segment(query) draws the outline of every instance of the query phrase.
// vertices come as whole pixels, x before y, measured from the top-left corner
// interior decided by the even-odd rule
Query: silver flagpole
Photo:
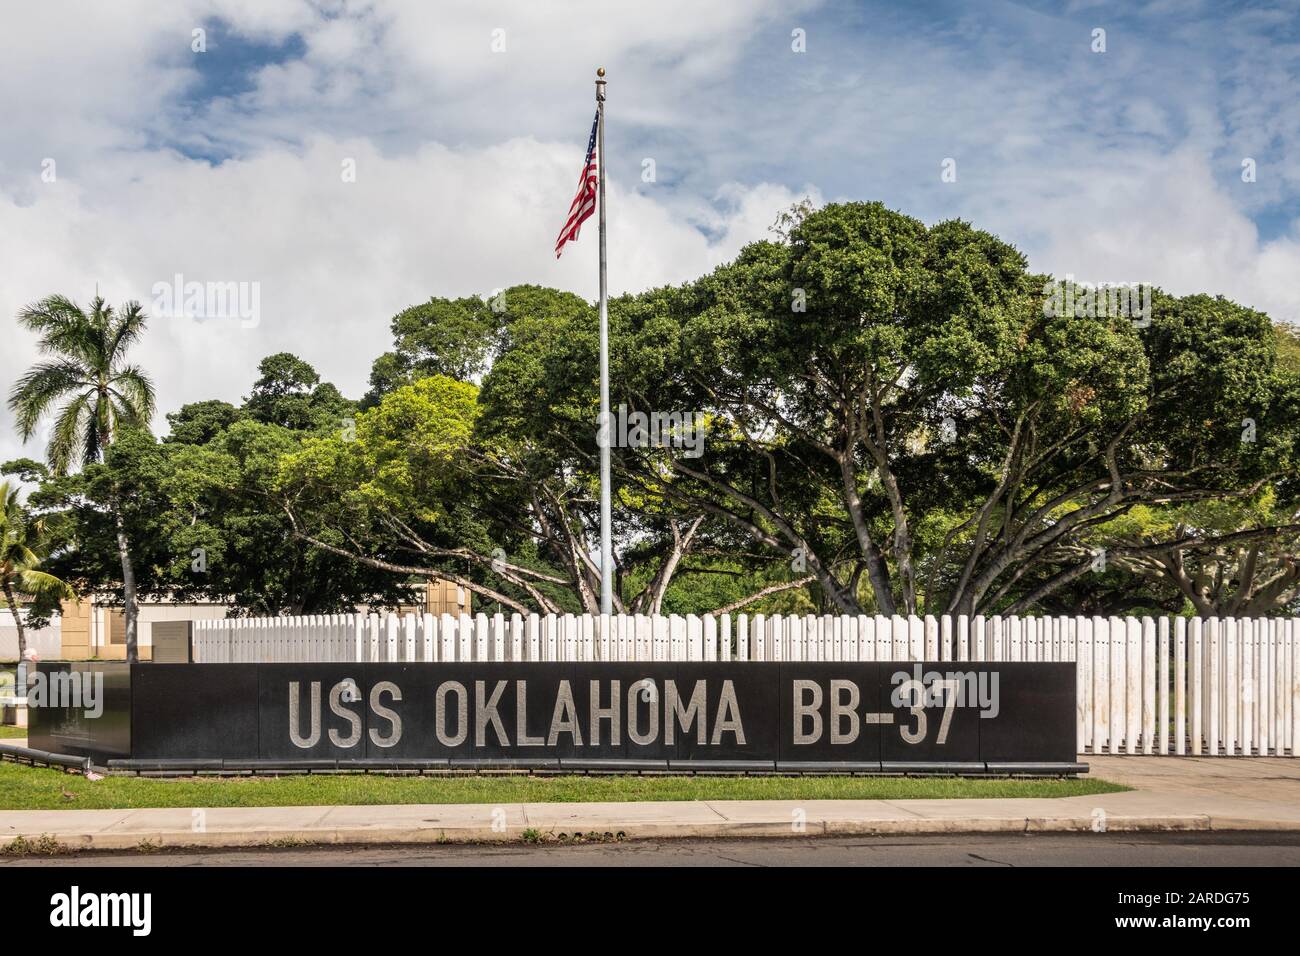
[[[601,614],[612,614],[613,568],[611,528],[611,471],[610,446],[612,441],[609,393],[609,359],[608,336],[606,239],[606,161],[604,138],[605,71],[603,67],[597,69],[596,94],[598,115],[597,138],[599,189],[599,331],[600,415],[602,440],[600,450],[601,579]]]

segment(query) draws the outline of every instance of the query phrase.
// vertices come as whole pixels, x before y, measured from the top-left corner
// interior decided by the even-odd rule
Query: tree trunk
[[[18,658],[21,666],[23,662],[26,649],[25,630],[11,585],[7,581],[4,585],[4,592],[8,606],[15,620],[17,631]]]
[[[944,614],[954,617],[964,615],[969,618],[975,616],[975,603],[974,596],[967,587],[959,596],[952,597]]]
[[[137,622],[138,612],[134,571],[130,555],[129,542],[121,510],[119,497],[115,491],[111,503],[114,514],[117,546],[122,568],[123,596],[127,661],[133,663],[138,661],[137,632]]]
[[[862,557],[866,564],[868,577],[878,610],[884,615],[891,616],[896,612],[889,571],[878,547],[872,538],[864,516],[860,496],[857,490],[857,478],[853,468],[852,449],[845,451],[839,459],[843,489],[843,500],[852,521]]]

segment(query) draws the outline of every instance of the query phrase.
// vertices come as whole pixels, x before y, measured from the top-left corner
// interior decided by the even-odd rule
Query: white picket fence
[[[454,616],[373,614],[194,621],[193,645],[195,662],[443,662],[582,661],[661,662],[692,661],[936,661],[1077,662],[1077,746],[1086,753],[1296,756],[1300,729],[1300,619],[1229,619],[1058,617],[749,616],[537,615]]]
[[[58,624],[50,624],[43,628],[25,630],[26,647],[35,651],[39,659],[57,659],[62,652],[60,630]],[[9,620],[0,619],[0,661],[18,661],[17,627]],[[4,619],[9,617],[9,611],[4,610],[0,612]]]

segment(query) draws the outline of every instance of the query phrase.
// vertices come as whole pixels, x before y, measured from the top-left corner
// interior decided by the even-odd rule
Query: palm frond
[[[56,474],[66,474],[78,454],[84,464],[100,460],[104,447],[114,440],[119,424],[148,424],[156,408],[154,386],[140,366],[124,364],[126,351],[140,336],[148,321],[140,303],[131,300],[119,312],[97,294],[86,312],[66,296],[53,295],[25,307],[19,314],[19,322],[40,335],[40,348],[59,357],[32,367],[15,385],[8,399],[24,441],[32,435],[40,419],[59,401],[70,399],[58,414],[47,449],[48,464]]]
[[[71,599],[76,597],[76,592],[69,584],[49,573],[31,569],[19,571],[16,577],[16,589],[24,594],[33,597],[47,595],[62,597]]]
[[[56,294],[24,307],[18,314],[18,322],[30,330],[43,334],[56,327],[72,325],[86,321],[86,315],[77,304],[65,296]]]
[[[147,316],[139,302],[133,300],[126,303],[109,328],[109,335],[106,352],[110,362],[115,363],[122,353],[137,340],[147,326]]]
[[[39,420],[53,403],[70,392],[88,385],[83,367],[68,358],[37,363],[15,383],[8,400],[9,407],[14,412],[19,432],[24,441],[31,437]]]
[[[19,322],[40,333],[38,346],[44,354],[59,354],[78,360],[88,368],[93,369],[103,365],[103,335],[95,330],[95,320],[68,298],[56,294],[26,307],[19,313]]]
[[[0,524],[7,524],[21,514],[20,489],[18,485],[11,486],[8,480],[0,482]]]
[[[82,450],[82,464],[88,464],[97,460],[100,439],[96,433],[94,391],[86,391],[63,407],[56,419],[46,450],[46,458],[53,472],[60,475],[66,474],[78,449]]]
[[[25,595],[38,596],[47,595],[72,598],[76,593],[69,585],[53,575],[38,569],[49,550],[44,519],[29,517],[19,500],[19,488],[6,482],[0,482],[0,583]]]
[[[92,300],[91,325],[94,335],[95,347],[101,363],[99,370],[106,374],[111,367],[112,359],[110,351],[110,344],[113,327],[116,321],[114,308],[99,296]]]
[[[82,465],[97,462],[102,458],[103,446],[111,432],[98,427],[87,426],[82,439]],[[91,415],[87,421],[92,423],[97,421],[97,416]]]
[[[141,367],[136,365],[131,365],[123,368],[114,376],[110,390],[118,399],[122,406],[121,413],[123,420],[135,424],[148,424],[152,418],[155,408],[155,392],[153,383]]]

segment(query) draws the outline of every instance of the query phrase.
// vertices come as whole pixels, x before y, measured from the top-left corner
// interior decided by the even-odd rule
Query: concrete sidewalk
[[[533,833],[545,839],[582,834],[635,838],[890,834],[1191,830],[1300,830],[1300,761],[1283,758],[1214,758],[1109,757],[1088,755],[1094,776],[1139,788],[1130,792],[1054,799],[1006,799],[823,801],[760,801],[427,805],[108,810],[0,811],[0,843],[49,836],[73,848],[109,850],[153,846],[229,847],[311,843],[340,844],[518,841]]]

